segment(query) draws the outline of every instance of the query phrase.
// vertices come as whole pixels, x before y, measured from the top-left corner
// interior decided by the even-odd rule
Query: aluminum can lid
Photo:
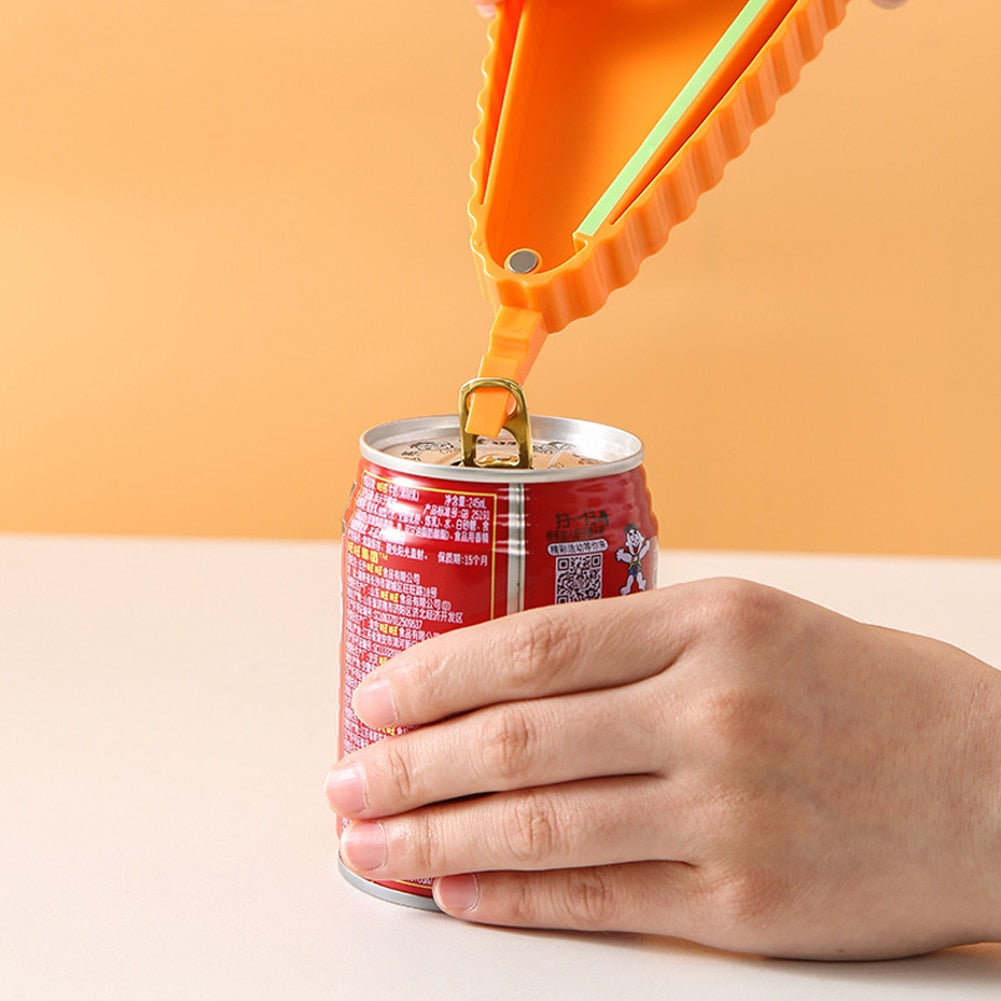
[[[461,464],[462,451],[457,416],[438,416],[397,421],[377,426],[362,434],[359,444],[363,457],[385,468],[441,479],[469,482],[540,482],[599,478],[625,472],[641,465],[643,457],[643,443],[633,434],[610,426],[589,421],[541,416],[531,417],[533,467],[522,469],[499,466],[466,467]],[[506,458],[515,455],[516,444],[512,438],[481,439],[478,449],[480,456]]]

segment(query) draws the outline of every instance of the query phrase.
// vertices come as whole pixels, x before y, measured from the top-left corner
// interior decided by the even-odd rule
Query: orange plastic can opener
[[[820,52],[825,34],[843,19],[847,0],[504,0],[490,26],[472,177],[472,242],[485,295],[497,310],[478,375],[523,383],[547,335],[600,308],[611,291],[631,281],[643,259],[663,246],[672,226],[691,215],[699,195],[720,181],[726,163],[745,150],[754,129],[770,118],[778,98],[796,84],[802,66]],[[474,393],[465,429],[471,434],[496,436],[504,422],[510,396],[501,388],[482,388]]]

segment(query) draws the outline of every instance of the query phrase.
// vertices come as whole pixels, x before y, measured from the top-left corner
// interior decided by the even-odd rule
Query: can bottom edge
[[[356,888],[376,898],[400,905],[418,909],[441,912],[433,898],[392,889],[362,878],[347,868],[338,856],[338,867],[341,874],[347,882]]]

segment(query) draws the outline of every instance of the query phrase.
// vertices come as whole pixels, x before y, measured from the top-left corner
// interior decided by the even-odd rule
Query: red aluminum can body
[[[657,527],[642,465],[642,443],[630,433],[590,422],[544,417],[532,418],[533,469],[457,466],[459,431],[455,416],[401,421],[376,427],[362,435],[358,472],[344,517],[342,548],[342,615],[339,744],[341,756],[391,734],[366,727],[351,710],[352,693],[366,674],[409,645],[454,629],[532,607],[634,593],[656,586]],[[380,897],[415,906],[433,907],[429,879],[373,883],[341,868],[350,882]],[[504,452],[507,445],[496,441],[494,451]]]

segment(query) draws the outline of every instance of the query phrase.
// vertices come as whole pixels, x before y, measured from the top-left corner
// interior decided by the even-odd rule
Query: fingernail
[[[479,895],[479,889],[478,882],[475,876],[467,874],[443,877],[435,882],[433,891],[435,900],[442,909],[450,913],[459,914],[469,911],[476,905]]]
[[[352,701],[352,705],[356,714],[371,727],[382,728],[396,725],[397,715],[390,682],[383,678],[362,682],[355,691]]]
[[[475,5],[478,12],[485,18],[492,18],[496,12],[493,4],[488,4],[484,3]]]
[[[366,803],[364,772],[359,763],[352,762],[335,766],[326,776],[324,791],[329,804],[338,813],[347,816],[357,815],[365,809]]]
[[[380,868],[385,864],[387,852],[386,838],[381,822],[350,825],[341,835],[340,850],[345,862],[352,868],[356,870],[368,871]]]

